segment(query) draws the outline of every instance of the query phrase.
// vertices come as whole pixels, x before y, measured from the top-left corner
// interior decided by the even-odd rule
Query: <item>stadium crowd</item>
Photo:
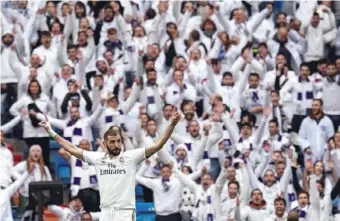
[[[136,180],[143,188],[145,202],[155,202],[156,221],[285,221],[289,220],[310,221],[340,221],[340,27],[340,2],[324,0],[285,1],[280,5],[270,1],[235,1],[231,0],[211,1],[29,1],[1,1],[1,83],[0,214],[0,221],[13,221],[10,198],[18,191],[20,195],[20,213],[23,219],[29,220],[32,213],[28,200],[28,187],[30,182],[56,180],[54,168],[50,166],[50,136],[37,124],[46,117],[63,137],[84,150],[105,151],[102,141],[105,130],[117,130],[122,136],[125,151],[151,145],[165,129],[173,112],[179,111],[183,116],[170,139],[159,153],[144,161],[138,171]],[[47,207],[63,221],[80,220],[98,220],[100,216],[98,184],[94,167],[72,156],[61,148],[59,154],[70,163],[71,171],[70,201],[68,209],[53,204]],[[26,159],[14,165],[12,152],[7,148],[6,138],[22,139],[27,144]],[[125,173],[117,169],[101,171],[102,174]]]

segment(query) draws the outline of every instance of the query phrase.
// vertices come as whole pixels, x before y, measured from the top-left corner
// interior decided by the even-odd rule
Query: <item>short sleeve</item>
[[[146,149],[144,146],[143,148],[139,148],[127,151],[127,152],[132,159],[137,165],[141,163],[146,157],[145,153]]]
[[[101,152],[96,152],[83,150],[83,157],[85,162],[91,164],[91,165],[95,165],[95,162],[99,160],[103,153]]]

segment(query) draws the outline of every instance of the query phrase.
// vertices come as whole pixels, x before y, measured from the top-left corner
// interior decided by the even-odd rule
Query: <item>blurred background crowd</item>
[[[100,216],[98,185],[93,166],[71,156],[60,148],[38,124],[46,116],[59,134],[83,150],[106,151],[102,143],[103,135],[109,128],[117,130],[123,135],[125,150],[151,145],[164,130],[173,112],[178,110],[183,116],[170,139],[159,153],[142,163],[136,179],[137,220],[178,221],[235,221],[284,221],[288,220],[327,221],[340,221],[340,31],[340,2],[324,0],[270,1],[236,1],[231,0],[201,1],[85,1],[1,1],[1,74],[0,221],[19,219],[30,220],[32,207],[28,202],[28,187],[30,182],[60,180],[65,183],[65,205],[49,205],[45,220],[53,220],[52,212],[60,221],[97,220]]]

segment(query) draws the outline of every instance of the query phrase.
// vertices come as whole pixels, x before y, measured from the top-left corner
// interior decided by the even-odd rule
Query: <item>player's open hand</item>
[[[44,128],[47,132],[51,130],[51,126],[49,121],[48,120],[47,116],[45,114],[45,120],[41,121],[39,124],[39,126]]]
[[[177,124],[180,120],[181,119],[181,115],[177,112],[175,112],[172,116],[170,120],[171,124],[176,125],[177,125]]]

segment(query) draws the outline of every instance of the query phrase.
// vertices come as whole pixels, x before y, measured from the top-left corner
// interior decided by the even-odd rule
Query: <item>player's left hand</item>
[[[172,116],[170,120],[171,124],[176,125],[177,125],[177,124],[180,120],[181,119],[181,115],[177,112],[175,112]]]
[[[46,114],[45,116],[45,120],[41,121],[39,124],[39,126],[44,128],[47,132],[51,130],[51,126],[49,121],[48,120]]]

